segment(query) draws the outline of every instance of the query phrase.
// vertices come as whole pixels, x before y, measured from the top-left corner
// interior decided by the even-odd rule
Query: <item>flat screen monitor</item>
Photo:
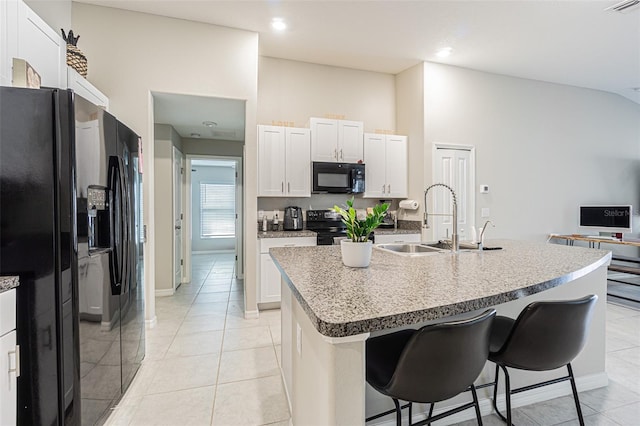
[[[604,232],[627,233],[632,232],[632,205],[614,205],[604,206],[586,205],[579,207],[579,227],[591,229]]]

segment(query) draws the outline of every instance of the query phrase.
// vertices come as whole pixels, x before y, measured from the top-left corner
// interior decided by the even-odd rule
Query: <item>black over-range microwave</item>
[[[313,193],[363,193],[365,190],[365,164],[322,162],[313,162],[312,169]]]

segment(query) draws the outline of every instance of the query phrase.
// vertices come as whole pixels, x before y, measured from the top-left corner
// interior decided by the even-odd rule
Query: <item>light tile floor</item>
[[[131,386],[107,421],[107,425],[262,425],[288,425],[290,416],[279,373],[280,335],[280,310],[262,311],[259,319],[243,319],[242,284],[234,279],[234,256],[229,254],[193,255],[192,283],[182,285],[173,297],[156,298],[158,325],[147,332],[146,358]],[[579,393],[587,425],[613,425],[640,426],[640,311],[607,303],[607,356],[606,365],[610,383],[608,387]],[[520,426],[578,425],[572,398],[564,397],[514,410],[514,422]],[[485,426],[504,425],[495,414],[483,417]],[[457,426],[475,425],[476,421],[467,421]]]

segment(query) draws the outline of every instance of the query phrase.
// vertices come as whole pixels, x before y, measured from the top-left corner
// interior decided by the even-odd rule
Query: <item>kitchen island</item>
[[[369,268],[357,269],[343,266],[338,246],[287,248],[273,248],[270,252],[282,275],[282,370],[294,424],[364,424],[365,417],[387,409],[391,401],[369,389],[365,382],[365,341],[369,336],[394,331],[401,327],[418,327],[428,322],[462,314],[469,314],[488,307],[495,307],[499,314],[515,317],[532,300],[577,298],[589,294],[599,295],[587,346],[574,363],[580,391],[608,384],[604,370],[605,336],[606,268],[612,255],[608,251],[531,242],[502,240],[487,242],[492,246],[501,246],[502,250],[447,253],[410,257],[375,249]],[[530,392],[512,400],[515,407],[569,393],[561,384],[539,392]],[[512,378],[513,386],[531,382],[529,373],[516,371]],[[490,412],[489,389],[480,396],[483,413]],[[492,368],[487,368],[476,383],[489,382],[492,378]],[[534,380],[542,380],[553,375],[537,373]],[[420,419],[421,407],[415,407],[414,420]],[[451,402],[443,402],[439,408],[445,409]],[[452,417],[450,421],[459,421],[465,417]]]

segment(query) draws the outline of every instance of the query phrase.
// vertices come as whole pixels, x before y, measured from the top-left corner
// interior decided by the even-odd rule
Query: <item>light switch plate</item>
[[[481,211],[481,216],[482,218],[486,218],[490,216],[490,209],[488,208],[482,208]]]

